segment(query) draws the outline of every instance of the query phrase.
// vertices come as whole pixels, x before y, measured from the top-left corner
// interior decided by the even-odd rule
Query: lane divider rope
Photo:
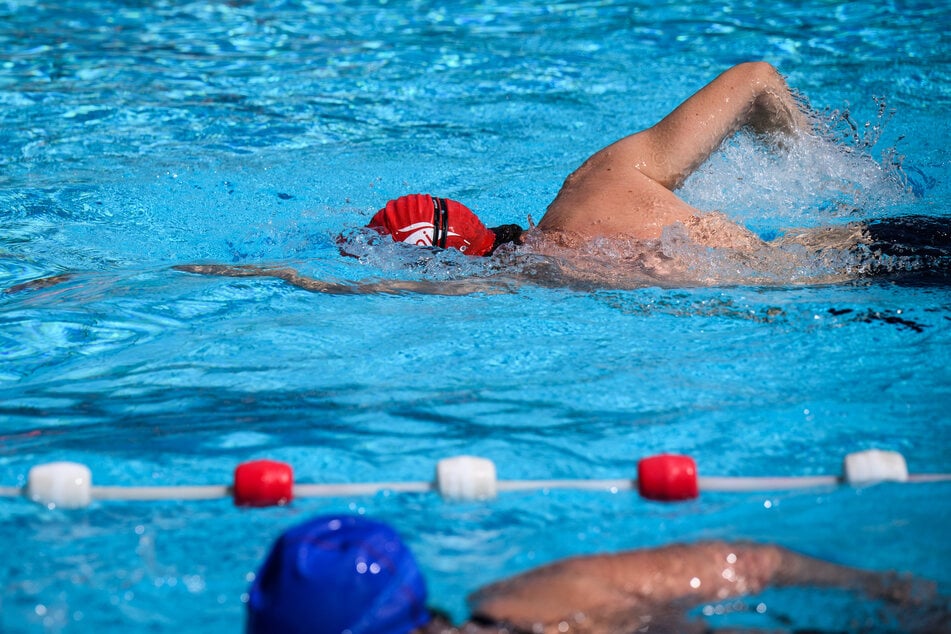
[[[437,462],[434,481],[337,484],[295,484],[292,467],[286,463],[269,460],[257,460],[238,464],[231,485],[183,486],[93,486],[91,470],[85,465],[73,462],[52,462],[31,467],[24,487],[0,487],[0,497],[24,497],[50,508],[72,509],[86,507],[93,501],[117,500],[131,501],[232,499],[237,506],[263,507],[287,504],[295,498],[316,497],[348,497],[370,495],[383,491],[418,493],[438,492],[444,499],[452,501],[490,500],[502,492],[556,489],[619,491],[635,490],[645,499],[661,501],[679,501],[697,498],[700,492],[753,492],[832,486],[843,484],[862,485],[885,481],[918,483],[951,481],[951,474],[909,474],[905,458],[898,452],[874,449],[848,454],[843,460],[843,474],[794,477],[699,477],[694,459],[684,455],[662,454],[643,458],[637,463],[637,479],[587,479],[499,480],[492,460],[473,456],[454,456]]]

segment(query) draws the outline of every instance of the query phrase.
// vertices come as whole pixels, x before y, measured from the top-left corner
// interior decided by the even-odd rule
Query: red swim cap
[[[395,241],[418,245],[455,248],[470,256],[482,256],[492,250],[496,235],[484,226],[475,214],[461,203],[445,198],[437,198],[424,194],[412,194],[392,200],[372,218],[368,226],[393,237]]]

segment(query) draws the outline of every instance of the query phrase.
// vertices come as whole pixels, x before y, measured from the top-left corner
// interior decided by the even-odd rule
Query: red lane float
[[[283,505],[293,500],[293,471],[290,465],[282,462],[267,460],[257,460],[243,463],[236,468],[234,473],[233,498],[236,506],[261,507]]]
[[[647,499],[658,501],[679,501],[697,498],[699,493],[697,470],[694,460],[688,456],[672,454],[662,454],[642,459],[638,463],[637,468],[638,476],[637,480],[638,490],[641,496]]]

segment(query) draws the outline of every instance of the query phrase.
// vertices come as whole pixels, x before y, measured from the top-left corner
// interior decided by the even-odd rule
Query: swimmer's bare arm
[[[66,273],[32,280],[9,287],[3,291],[6,294],[12,294],[26,291],[30,291],[44,289],[68,281],[74,276],[70,273]]]
[[[614,626],[620,619],[648,615],[672,618],[683,609],[705,601],[714,601],[758,592],[769,586],[808,585],[822,587],[838,587],[864,592],[870,596],[896,602],[906,600],[915,588],[929,589],[919,582],[916,586],[895,576],[854,569],[807,557],[779,547],[767,545],[708,542],[564,560],[487,587],[470,598],[474,615],[531,629],[537,623],[544,624],[544,632],[556,632],[558,623],[571,620],[574,614],[584,614],[591,632],[609,631],[601,623]]]
[[[623,139],[615,144],[616,160],[632,160],[641,172],[671,190],[675,189],[720,146],[723,141],[745,126],[760,134],[776,132],[789,134],[809,129],[808,120],[780,74],[767,62],[750,62],[731,67],[686,100],[653,127]]]
[[[724,140],[742,127],[749,127],[759,133],[805,129],[808,124],[781,76],[769,64],[758,62],[738,65],[726,71],[685,101],[653,127],[624,138],[598,151],[568,177],[538,226],[541,230],[569,232],[591,237],[624,235],[639,239],[660,238],[663,228],[678,222],[688,223],[702,213],[672,193]],[[709,244],[718,246],[720,241],[713,239]]]
[[[364,294],[391,294],[395,295],[415,293],[420,294],[456,296],[480,293],[495,294],[511,292],[511,288],[506,283],[484,279],[476,279],[437,281],[383,280],[375,282],[342,283],[328,282],[300,275],[295,269],[284,267],[233,266],[222,265],[179,265],[171,268],[184,272],[231,277],[273,277],[303,289],[314,292],[343,295]]]

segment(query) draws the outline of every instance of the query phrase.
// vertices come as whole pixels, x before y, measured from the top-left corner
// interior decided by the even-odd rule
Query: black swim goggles
[[[448,203],[447,199],[432,197],[434,211],[432,245],[442,248],[446,248],[449,230],[449,218]]]

